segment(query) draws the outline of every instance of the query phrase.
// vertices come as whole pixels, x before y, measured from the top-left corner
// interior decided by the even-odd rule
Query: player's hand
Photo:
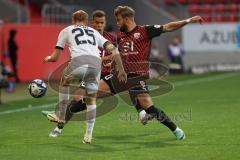
[[[43,60],[44,63],[50,62],[51,58],[51,56],[46,56]]]
[[[127,81],[127,75],[125,71],[123,70],[118,70],[118,78],[120,82],[122,82],[126,83]]]
[[[113,55],[111,54],[107,56],[103,56],[102,58],[102,61],[112,60]]]
[[[195,16],[189,19],[189,23],[198,23],[202,24],[204,21],[204,19],[200,16]]]

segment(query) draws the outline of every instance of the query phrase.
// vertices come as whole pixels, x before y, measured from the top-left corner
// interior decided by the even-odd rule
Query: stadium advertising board
[[[222,52],[229,51],[240,51],[240,24],[225,24],[227,23],[222,24],[216,23],[214,24],[194,25],[190,25],[183,28],[183,44],[186,51],[194,52],[205,51]]]

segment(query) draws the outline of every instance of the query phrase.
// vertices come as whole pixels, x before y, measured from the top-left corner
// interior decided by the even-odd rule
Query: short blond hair
[[[133,10],[134,9],[128,6],[117,6],[114,11],[115,16],[118,17],[116,16],[120,15],[123,17],[121,18],[131,17],[129,18],[134,18],[135,14],[135,11]]]
[[[75,12],[72,14],[72,19],[76,22],[77,21],[82,22],[83,21],[87,21],[88,19],[88,15],[85,11],[81,10],[79,10]]]

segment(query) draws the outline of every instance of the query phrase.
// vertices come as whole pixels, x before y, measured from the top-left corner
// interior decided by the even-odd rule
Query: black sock
[[[69,104],[68,104],[65,116],[65,120],[66,122],[65,124],[72,118],[73,114],[81,111],[86,110],[86,104],[83,99],[79,101],[72,100]],[[60,129],[63,129],[64,128],[64,124],[62,124],[58,123],[57,127]]]
[[[72,113],[76,113],[80,112],[84,110],[86,110],[86,104],[84,100],[85,99],[82,99],[79,101],[72,100],[70,104],[71,104],[69,107],[69,111]]]
[[[139,113],[143,110],[145,110],[137,103],[138,104],[134,105],[136,110],[137,110],[138,114]]]
[[[64,124],[60,123],[58,123],[57,126],[59,129],[63,129],[64,128]]]
[[[170,129],[171,131],[175,131],[177,127],[165,113],[161,110],[160,109],[153,106],[149,107],[146,111],[146,113],[147,113],[151,115],[159,121],[164,125]]]
[[[72,117],[74,113],[76,113],[80,112],[84,110],[86,110],[86,104],[82,98],[80,101],[78,101],[72,100],[70,103],[67,107],[65,118],[66,122],[68,122]]]

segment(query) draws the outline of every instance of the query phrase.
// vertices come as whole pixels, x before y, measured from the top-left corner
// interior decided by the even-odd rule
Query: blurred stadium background
[[[105,0],[101,1],[97,0],[0,0],[0,60],[1,64],[0,85],[1,92],[0,117],[1,128],[0,137],[0,157],[4,159],[45,159],[49,158],[58,159],[68,158],[73,159],[79,158],[90,159],[127,159],[131,158],[144,159],[154,159],[158,158],[177,159],[239,159],[237,152],[239,145],[239,129],[235,120],[240,118],[235,114],[240,111],[239,104],[239,83],[240,77],[238,73],[240,69],[240,0]],[[163,105],[166,112],[175,115],[181,115],[180,123],[186,131],[188,138],[185,142],[175,142],[166,129],[162,127],[158,130],[159,124],[153,123],[146,127],[142,127],[139,122],[128,120],[119,119],[125,112],[129,111],[130,115],[135,113],[133,108],[129,108],[124,102],[120,101],[120,107],[104,117],[100,117],[97,123],[95,132],[96,144],[89,147],[81,145],[79,136],[83,131],[76,122],[70,125],[59,140],[50,140],[47,136],[52,126],[40,114],[41,109],[51,109],[57,100],[57,94],[49,88],[47,95],[41,99],[34,99],[29,96],[27,88],[28,82],[34,79],[40,79],[47,80],[49,74],[58,66],[67,60],[68,54],[66,50],[57,64],[43,64],[42,60],[44,56],[50,54],[55,46],[57,36],[60,30],[71,23],[71,14],[78,9],[86,10],[89,14],[96,9],[103,9],[107,14],[107,31],[116,32],[117,28],[113,10],[118,5],[130,5],[136,10],[136,23],[141,24],[164,24],[171,21],[188,18],[194,15],[202,15],[206,22],[204,25],[189,25],[175,32],[163,34],[158,38],[154,39],[150,59],[154,62],[160,62],[169,67],[169,81],[175,85],[175,90],[167,96],[153,99],[158,104]],[[18,56],[17,66],[20,83],[17,83],[12,65],[8,43],[11,30],[16,30],[16,41],[18,48],[17,56]],[[176,46],[182,49],[182,54],[169,51],[175,38],[179,39]],[[151,72],[152,77],[159,77],[159,69],[152,65]],[[176,60],[172,59],[175,55],[180,58]]]
[[[169,65],[170,60],[167,54],[167,48],[169,44],[174,37],[179,37],[179,38],[185,53],[183,57],[184,63],[184,70],[187,72],[202,73],[210,71],[231,71],[240,69],[239,63],[240,53],[238,55],[240,43],[239,37],[240,33],[240,27],[238,26],[239,4],[239,0],[222,0],[218,1],[212,0],[152,0],[129,1],[127,0],[121,1],[115,1],[107,0],[100,4],[98,0],[85,1],[83,0],[71,0],[67,1],[63,0],[0,0],[1,12],[0,18],[1,28],[0,32],[1,38],[0,48],[2,52],[1,61],[7,64],[8,58],[5,58],[8,53],[8,44],[9,32],[13,29],[17,31],[16,42],[19,48],[18,53],[19,60],[18,62],[19,76],[22,81],[29,81],[37,77],[41,79],[46,79],[49,73],[53,67],[48,65],[43,65],[40,59],[45,55],[50,52],[55,44],[57,34],[63,27],[71,23],[71,14],[78,9],[83,9],[90,13],[96,9],[101,9],[107,12],[107,25],[106,30],[113,32],[117,30],[115,19],[113,12],[114,7],[120,4],[122,5],[126,4],[134,7],[137,13],[136,20],[139,24],[161,24],[180,19],[184,19],[194,15],[202,15],[206,21],[205,26],[194,25],[190,25],[181,30],[172,33],[164,34],[159,38],[155,39],[153,43],[152,58],[167,64],[170,68],[179,67],[175,65]],[[63,61],[68,55],[64,54]],[[30,68],[26,71],[30,65]]]

